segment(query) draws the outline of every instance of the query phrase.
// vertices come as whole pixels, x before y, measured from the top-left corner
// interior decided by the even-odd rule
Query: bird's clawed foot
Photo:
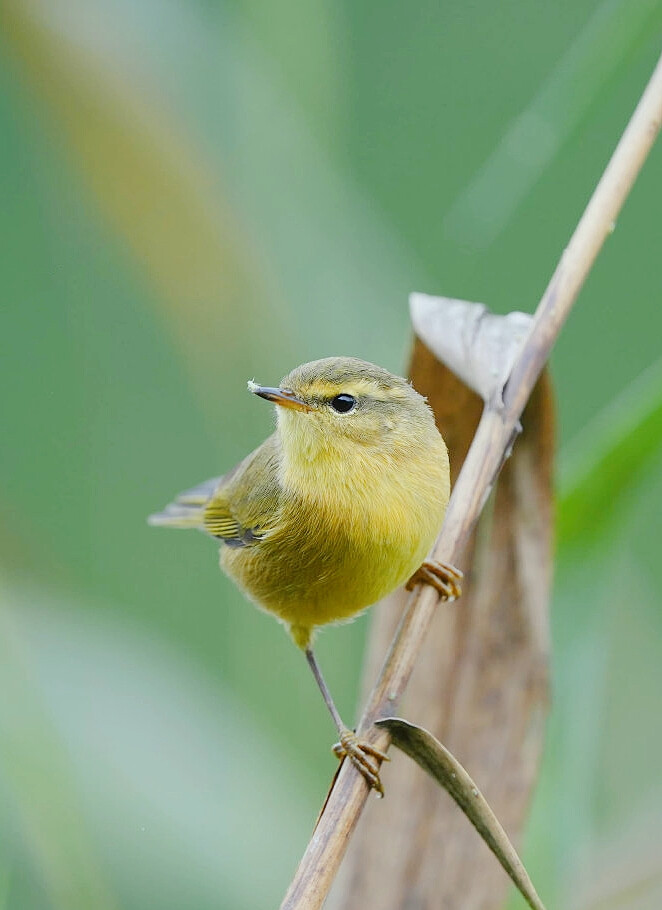
[[[380,779],[378,762],[390,760],[386,754],[367,743],[360,740],[353,731],[346,729],[340,732],[340,741],[333,746],[333,753],[341,760],[347,757],[363,776],[371,788],[375,790],[381,798],[385,794]]]
[[[412,576],[406,584],[406,589],[411,590],[419,583],[428,584],[435,588],[442,596],[444,600],[452,601],[460,597],[461,593],[460,581],[463,577],[463,573],[453,566],[427,559]]]

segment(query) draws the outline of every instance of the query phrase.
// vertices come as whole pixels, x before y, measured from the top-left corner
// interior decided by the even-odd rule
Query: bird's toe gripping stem
[[[363,776],[371,788],[375,790],[381,798],[385,794],[380,780],[378,762],[389,761],[388,756],[368,743],[360,740],[353,731],[346,729],[340,732],[340,741],[333,746],[333,753],[341,760],[347,757]]]
[[[463,577],[463,573],[453,566],[432,560],[426,560],[411,577],[406,585],[406,590],[412,590],[417,583],[429,584],[439,592],[444,600],[453,601],[461,596],[461,587],[460,582]]]

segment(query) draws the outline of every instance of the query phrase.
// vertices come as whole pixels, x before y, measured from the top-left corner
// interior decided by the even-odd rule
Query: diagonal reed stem
[[[532,327],[513,366],[503,392],[503,405],[497,396],[487,404],[453,492],[443,526],[433,550],[433,557],[449,564],[457,560],[474,527],[517,432],[519,418],[581,288],[653,144],[662,122],[662,56],[563,254],[535,312]],[[345,762],[337,775],[314,832],[282,904],[280,910],[316,910],[323,905],[369,792],[365,781],[350,763]],[[428,586],[417,588],[410,598],[378,679],[358,726],[381,749],[389,748],[388,736],[372,727],[375,720],[392,714],[410,678],[438,602],[438,594]]]

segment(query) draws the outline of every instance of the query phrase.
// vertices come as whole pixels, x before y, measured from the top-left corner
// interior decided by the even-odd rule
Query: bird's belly
[[[328,526],[317,513],[295,523],[286,523],[285,530],[277,531],[254,546],[231,550],[223,547],[221,557],[222,567],[256,604],[277,616],[292,627],[308,628],[349,619],[380,599],[410,577],[426,556],[441,523],[445,502],[440,501],[438,509],[427,509],[425,516],[413,513],[387,525],[367,513],[324,535],[318,530]]]

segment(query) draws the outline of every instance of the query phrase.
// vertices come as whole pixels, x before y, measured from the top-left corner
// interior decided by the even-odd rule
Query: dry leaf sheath
[[[552,458],[554,449],[552,388],[546,370],[539,380],[522,417],[523,431],[501,472],[495,492],[460,560],[465,572],[462,600],[455,606],[438,608],[399,712],[422,723],[459,758],[475,779],[507,833],[519,845],[539,764],[548,700],[548,608],[552,553]],[[438,787],[411,762],[395,761],[384,776],[388,797],[382,804],[369,800],[335,886],[330,907],[359,910],[372,902],[384,910],[400,910],[409,899],[422,907],[436,907],[442,894],[444,910],[494,910],[502,906],[509,883],[500,866],[491,860],[476,833]],[[426,394],[448,443],[454,485],[480,420],[481,401],[417,339],[409,368],[416,387]],[[406,597],[398,591],[371,615],[366,682],[374,680],[406,604]]]

